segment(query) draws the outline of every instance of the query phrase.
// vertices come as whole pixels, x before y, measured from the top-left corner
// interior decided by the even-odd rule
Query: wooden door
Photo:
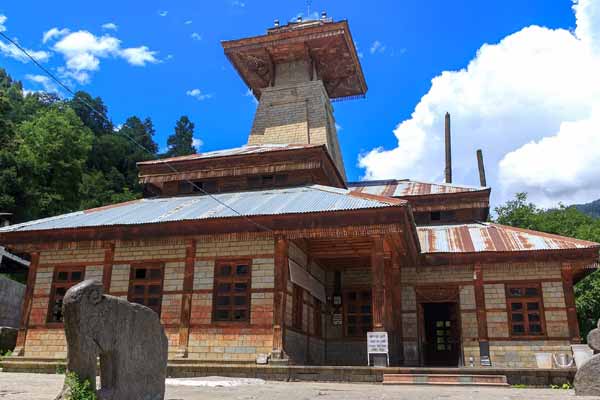
[[[460,350],[460,344],[458,324],[458,310],[457,303],[427,303],[423,304],[424,322],[424,350],[425,364],[429,366],[449,366],[454,367],[458,365]]]

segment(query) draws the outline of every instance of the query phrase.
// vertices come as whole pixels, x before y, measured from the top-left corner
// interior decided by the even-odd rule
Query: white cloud
[[[28,80],[42,86],[45,92],[54,93],[58,93],[59,91],[57,86],[54,81],[53,81],[48,77],[44,75],[36,75],[28,74],[24,76]]]
[[[336,130],[338,133],[343,130],[343,127],[336,122],[335,124]]]
[[[442,181],[444,167],[444,112],[449,111],[452,116],[454,182],[477,184],[476,148],[483,148],[489,184],[493,186],[494,203],[503,202],[519,191],[529,191],[530,199],[544,206],[551,206],[559,202],[584,202],[600,197],[600,110],[600,52],[596,52],[600,43],[600,2],[593,0],[580,0],[574,7],[577,19],[576,31],[530,26],[508,36],[496,44],[484,44],[466,68],[458,71],[445,71],[433,79],[431,88],[416,106],[410,118],[398,124],[394,131],[398,146],[389,150],[377,148],[359,157],[359,165],[365,169],[365,179],[409,178]]]
[[[45,32],[44,32],[42,40],[44,44],[53,39],[56,38],[62,37],[66,35],[70,32],[69,29],[65,28],[63,29],[59,29],[55,27],[54,27],[49,30]]]
[[[191,20],[187,20],[183,23],[186,25],[189,25],[193,23],[193,21]]]
[[[118,25],[114,24],[116,23],[109,22],[102,25],[102,28],[106,30],[114,30],[114,31],[118,30]]]
[[[171,54],[168,54],[165,58],[165,60],[170,60],[174,58],[175,57]]]
[[[0,53],[7,57],[12,58],[23,63],[29,62],[30,60],[24,53],[11,43],[6,43],[0,40]],[[43,63],[47,61],[51,57],[51,53],[44,51],[40,50],[38,51],[30,49],[24,48],[36,61]]]
[[[237,0],[234,0],[232,3],[233,6],[236,7],[244,8],[246,6],[245,2]]]
[[[193,40],[200,41],[202,40],[202,36],[196,32],[193,32],[190,36]]]
[[[195,151],[199,151],[202,145],[204,144],[202,140],[198,138],[193,138],[192,141],[192,146],[197,150]]]
[[[203,93],[200,89],[194,88],[196,89],[187,90],[186,95],[193,97],[198,100],[201,101],[206,100],[212,98],[212,94],[207,94]]]
[[[159,10],[158,15],[162,17],[166,17],[168,15],[168,11],[160,11]]]
[[[96,36],[88,31],[81,31],[74,32],[69,34],[54,44],[53,49],[64,56],[66,66],[60,69],[64,76],[74,79],[78,82],[83,84],[89,82],[91,76],[90,72],[97,71],[100,66],[100,62],[101,58],[114,57],[125,59],[129,64],[136,66],[144,66],[148,63],[156,63],[160,61],[156,58],[157,52],[150,50],[147,46],[143,46],[127,48],[121,48],[121,41],[116,37],[109,35]]]
[[[29,62],[30,60],[18,47],[11,43],[7,41],[0,40],[0,53],[7,57],[12,58],[23,63]],[[28,49],[22,46],[35,60],[42,63],[47,61],[51,57],[51,53],[46,51],[39,50],[39,51]],[[5,24],[7,20],[6,16],[0,13],[0,32],[6,31],[6,27]],[[17,38],[13,38],[14,42],[18,42]]]
[[[130,64],[136,66],[144,66],[148,63],[158,63],[159,61],[156,57],[157,51],[152,51],[146,46],[141,46],[139,47],[131,48],[127,48],[120,51],[119,55],[123,58]]]
[[[370,53],[372,54],[379,53],[381,54],[385,52],[386,50],[386,46],[382,44],[379,40],[375,40],[372,44],[370,48]]]

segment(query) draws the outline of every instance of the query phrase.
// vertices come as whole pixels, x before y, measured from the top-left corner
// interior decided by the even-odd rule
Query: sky
[[[357,0],[312,0],[308,11],[306,0],[278,1],[238,0],[191,1],[106,1],[95,3],[70,0],[54,2],[24,0],[0,3],[0,30],[16,40],[74,90],[84,90],[103,99],[116,126],[130,116],[151,117],[157,130],[155,139],[162,150],[179,116],[187,114],[196,125],[195,143],[201,152],[245,145],[257,104],[224,55],[219,41],[264,34],[276,18],[284,22],[300,15],[312,17],[324,10],[335,20],[348,19],[369,89],[366,98],[333,103],[348,180],[405,178],[436,182],[444,180],[444,112],[452,114],[454,184],[479,185],[475,149],[482,148],[494,206],[513,197],[516,192],[527,191],[531,200],[544,207],[585,202],[600,198],[600,0],[490,0],[415,0],[366,2]],[[28,90],[57,90],[54,85],[7,43],[0,40],[0,64]]]

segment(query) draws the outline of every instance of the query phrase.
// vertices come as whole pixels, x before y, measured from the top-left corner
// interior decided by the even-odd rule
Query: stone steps
[[[509,387],[506,376],[504,375],[480,375],[458,374],[383,374],[383,384],[388,385],[445,385],[468,386],[482,386],[505,387]]]

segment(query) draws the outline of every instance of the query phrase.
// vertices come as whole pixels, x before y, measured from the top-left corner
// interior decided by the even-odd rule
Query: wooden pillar
[[[385,331],[385,276],[384,242],[383,237],[379,236],[373,237],[373,245],[371,255],[372,283],[372,304],[373,326],[373,331]]]
[[[397,356],[398,364],[402,364],[404,359],[402,321],[402,298],[401,275],[401,260],[400,255],[395,250],[392,254],[391,265],[391,291],[393,323],[393,328],[397,342]]]
[[[108,242],[104,244],[105,253],[104,251],[103,272],[103,282],[104,292],[109,295],[110,289],[111,284],[114,256],[115,242]]]
[[[15,355],[20,356],[24,355],[27,332],[31,310],[35,283],[40,255],[38,251],[31,254],[31,259],[27,279],[24,301],[21,310],[21,317],[16,346],[14,352]]]
[[[179,343],[178,357],[184,358],[188,357],[188,349],[191,318],[191,311],[194,274],[196,251],[196,241],[192,239],[186,240],[186,253],[184,275],[182,300],[180,318]]]
[[[273,358],[281,359],[285,358],[284,347],[285,314],[287,295],[287,286],[289,266],[288,256],[289,246],[288,240],[282,236],[275,237],[275,253],[274,257],[275,277],[274,307],[273,322],[273,345],[272,354]]]
[[[487,343],[488,339],[487,318],[486,311],[484,291],[483,278],[483,274],[481,265],[476,264],[474,270],[474,281],[475,303],[477,317],[478,331],[479,342],[485,341]]]
[[[573,343],[581,343],[582,339],[581,340],[577,315],[573,285],[573,268],[571,264],[563,263],[561,268],[564,296],[567,309],[567,316],[569,327],[569,334]]]

